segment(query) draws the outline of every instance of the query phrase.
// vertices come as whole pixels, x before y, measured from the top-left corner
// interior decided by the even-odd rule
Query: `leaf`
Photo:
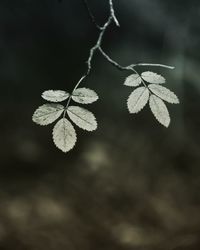
[[[69,97],[69,93],[66,92],[61,90],[46,90],[48,91],[44,91],[42,94],[42,98],[48,101],[55,102],[61,102],[65,100]]]
[[[71,120],[79,127],[85,130],[89,131],[93,131],[97,129],[97,124],[95,116],[89,111],[81,107],[77,106],[70,106],[67,110],[67,112]]]
[[[90,89],[86,88],[79,88],[75,90],[72,95],[72,98],[75,102],[83,104],[89,104],[94,102],[98,100],[98,96],[96,92]]]
[[[53,129],[53,140],[56,146],[65,153],[69,151],[75,146],[77,139],[76,132],[73,126],[70,121],[69,121],[65,118],[63,118],[57,122]]]
[[[144,80],[149,83],[161,84],[165,83],[166,80],[165,79],[163,76],[159,75],[156,73],[148,71],[145,72],[144,71],[141,75]]]
[[[128,99],[127,103],[129,112],[132,113],[137,113],[142,110],[147,103],[149,99],[149,92],[148,88],[144,87],[140,87],[138,88],[132,92]]]
[[[47,125],[52,123],[57,119],[58,119],[63,112],[65,107],[59,104],[49,103],[51,104],[45,104],[39,107],[34,113],[32,117],[33,122],[34,122],[40,125]]]
[[[141,77],[137,74],[133,74],[129,76],[128,76],[125,81],[124,84],[124,85],[134,87],[139,86],[142,82],[142,81]]]
[[[162,99],[168,102],[173,104],[177,104],[179,103],[179,99],[178,98],[173,92],[166,88],[162,86],[154,84],[151,84],[148,86],[151,91],[156,95]]]
[[[168,110],[164,102],[158,97],[154,95],[151,95],[150,98],[149,103],[151,110],[155,117],[163,126],[168,127],[170,123],[170,118]]]

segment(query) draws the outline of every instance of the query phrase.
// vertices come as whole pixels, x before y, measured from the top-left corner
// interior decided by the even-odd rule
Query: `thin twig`
[[[113,0],[109,0],[110,8],[111,15],[117,27],[118,26],[119,28],[120,25],[118,19],[116,17],[113,5]]]
[[[90,50],[89,56],[86,62],[87,66],[87,69],[84,75],[82,76],[73,89],[71,94],[69,97],[63,116],[65,116],[66,112],[67,109],[70,103],[72,96],[73,93],[78,87],[85,79],[85,78],[89,76],[90,72],[91,72],[92,66],[91,67],[92,60],[96,51],[100,48],[102,43],[103,37],[107,29],[112,22],[113,20],[116,24],[116,19],[113,7],[112,0],[109,0],[110,6],[110,14],[105,23],[102,27],[99,27],[96,22],[90,10],[87,0],[83,0],[84,3],[87,8],[90,18],[95,25],[100,31],[98,38],[96,43]]]
[[[114,66],[120,70],[131,70],[136,67],[139,66],[152,66],[161,67],[169,69],[174,69],[174,67],[173,66],[163,65],[165,64],[160,64],[144,63],[132,64],[127,66],[123,66],[118,63],[109,57],[106,52],[105,53],[101,47],[100,47],[98,48],[100,52],[108,62],[109,62]]]
[[[118,69],[121,70],[130,70],[130,68],[123,66],[122,66],[112,59],[105,53],[101,47],[98,48],[98,49],[105,59],[114,66]]]
[[[139,63],[135,64],[132,64],[132,67],[143,66],[158,67],[160,67],[170,69],[175,69],[175,67],[167,65],[161,64],[146,63]]]
[[[86,62],[87,66],[87,70],[86,72],[81,78],[76,85],[73,90],[74,91],[86,77],[90,74],[92,66],[91,65],[92,60],[95,53],[99,48],[101,46],[103,37],[105,32],[106,32],[106,30],[112,21],[112,17],[110,16],[107,21],[102,28],[96,43],[90,50],[89,56],[87,61]]]
[[[101,30],[102,29],[97,23],[92,12],[90,8],[87,0],[83,0],[83,3],[86,9],[88,14],[91,21],[98,30]]]

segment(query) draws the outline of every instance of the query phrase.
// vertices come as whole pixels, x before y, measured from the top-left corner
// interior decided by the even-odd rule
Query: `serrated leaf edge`
[[[68,99],[70,95],[69,93],[63,90],[45,90],[41,95],[41,97],[45,100],[50,102],[57,103],[62,102]],[[66,96],[63,100],[63,98],[60,100],[56,101],[49,98],[45,98],[44,94],[46,93],[44,92],[49,92],[50,91],[54,91],[52,92],[60,91],[66,94]]]
[[[89,88],[81,87],[83,88],[78,88],[75,90],[73,92],[71,96],[72,100],[75,102],[79,104],[91,104],[97,101],[99,98],[98,94],[93,90]],[[85,98],[83,97],[87,98],[87,96],[81,95],[83,96],[76,94],[73,93],[78,90],[84,90],[88,91],[93,92],[94,96],[91,96],[91,98],[94,98],[94,100],[85,102],[80,102],[74,99],[76,98],[73,97],[80,97]],[[90,96],[88,97],[90,98]]]
[[[98,127],[98,123],[96,118],[94,114],[90,111],[86,109],[79,106],[69,106],[67,110],[67,114],[68,114],[69,118],[73,123],[74,124],[78,127],[86,131],[90,132],[95,131]],[[95,126],[96,125],[94,129],[91,130],[85,129],[81,127],[72,120],[69,115],[68,112],[69,112],[76,116],[83,121],[90,125],[94,125],[92,123],[91,123],[79,116],[75,113],[70,110],[69,111],[69,107],[78,107],[91,113],[94,117],[95,123],[96,123]]]
[[[127,107],[130,114],[136,114],[140,112],[147,104],[149,100],[150,94],[149,89],[147,87],[144,86],[136,88],[134,91],[132,91],[127,100]],[[139,97],[137,103],[138,103],[140,98],[141,98],[145,91],[148,91],[149,96],[146,102],[141,108],[141,109],[136,112],[131,112],[129,108],[129,104],[128,106],[130,98],[135,91],[139,89],[140,88],[144,88],[144,90],[140,96]]]
[[[57,120],[58,120],[64,111],[64,109],[65,109],[63,105],[54,103],[46,103],[48,104],[44,104],[38,107],[34,112],[32,116],[32,121],[36,124],[42,126],[47,126],[53,123]],[[60,108],[60,112],[62,109],[62,111],[59,116],[59,117],[58,117],[53,121],[51,123],[45,124],[41,124],[34,120],[34,116],[37,111],[37,110],[46,105],[51,105],[49,104],[58,105],[59,105],[63,107],[61,110]],[[57,111],[53,111],[48,114],[50,114],[58,112],[58,109]],[[40,117],[42,117],[41,115]]]
[[[180,104],[180,102],[178,97],[174,92],[167,88],[163,86],[156,84],[149,84],[148,87],[152,93],[161,99],[171,104]],[[165,89],[170,92],[170,94],[174,95],[174,99],[175,98],[178,100],[176,102],[167,100],[168,99],[163,98],[156,93],[151,88],[152,85],[159,86],[161,88]]]
[[[169,127],[171,120],[169,112],[167,107],[163,100],[157,96],[153,94],[151,94],[149,100],[149,106],[153,115],[160,124],[167,128]],[[160,99],[160,102],[161,100],[166,108],[168,115],[169,119],[169,123],[167,124],[162,123],[155,114],[152,109],[151,105],[150,104],[150,100],[152,96],[154,96],[159,99]],[[157,106],[157,102],[156,104],[154,99],[154,102]]]
[[[65,153],[67,153],[72,150],[75,146],[77,142],[77,134],[75,129],[72,123],[71,124],[71,120],[70,122],[67,118],[61,118],[61,119],[57,121],[57,122],[54,126],[52,132],[52,138],[55,146],[60,150]],[[73,147],[72,147],[68,150],[66,151],[62,149],[56,144],[54,136],[55,132],[55,128],[59,121],[63,120],[64,119],[65,119],[70,123],[74,130],[75,134],[75,141]]]

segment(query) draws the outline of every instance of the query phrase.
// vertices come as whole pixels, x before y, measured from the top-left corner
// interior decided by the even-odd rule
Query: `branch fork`
[[[138,73],[135,68],[139,66],[147,66],[160,67],[168,69],[174,69],[174,67],[166,65],[160,64],[142,63],[132,64],[127,66],[123,66],[111,58],[109,56],[102,48],[102,43],[104,35],[109,26],[113,23],[118,27],[120,26],[119,22],[115,14],[114,6],[113,4],[113,0],[109,0],[110,15],[108,17],[104,25],[102,26],[98,25],[92,12],[90,8],[87,0],[82,0],[87,11],[90,19],[91,21],[99,32],[99,35],[95,45],[90,49],[89,57],[88,58],[86,62],[87,68],[86,72],[83,75],[75,86],[72,92],[76,90],[86,77],[88,77],[91,71],[92,67],[92,60],[94,55],[96,51],[99,51],[100,53],[105,59],[119,70],[133,71],[137,73],[138,75]]]

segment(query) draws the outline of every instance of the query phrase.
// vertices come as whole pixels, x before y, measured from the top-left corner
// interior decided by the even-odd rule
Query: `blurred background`
[[[103,48],[113,59],[123,65],[140,62],[169,64],[175,66],[175,71],[159,68],[143,68],[138,70],[152,70],[166,77],[168,87],[178,95],[181,101],[180,105],[168,105],[172,120],[170,127],[166,129],[155,120],[148,106],[138,115],[129,115],[126,105],[126,100],[133,89],[123,86],[124,78],[128,76],[128,72],[120,72],[111,65],[98,53],[94,56],[92,74],[82,85],[94,89],[100,96],[99,101],[87,107],[97,118],[99,125],[97,132],[89,133],[77,128],[78,141],[74,150],[65,155],[54,146],[51,135],[53,126],[41,127],[32,122],[31,117],[36,108],[44,103],[40,96],[43,91],[49,89],[59,89],[71,91],[85,70],[89,51],[96,41],[98,34],[88,17],[87,13],[81,0],[0,0],[0,82],[1,86],[0,101],[1,122],[0,137],[0,250],[136,250],[200,250],[200,244],[200,121],[200,84],[199,80],[200,64],[200,0],[115,0],[114,4],[121,27],[111,26],[104,36]],[[109,13],[108,0],[90,0],[90,5],[99,24],[103,24]]]

